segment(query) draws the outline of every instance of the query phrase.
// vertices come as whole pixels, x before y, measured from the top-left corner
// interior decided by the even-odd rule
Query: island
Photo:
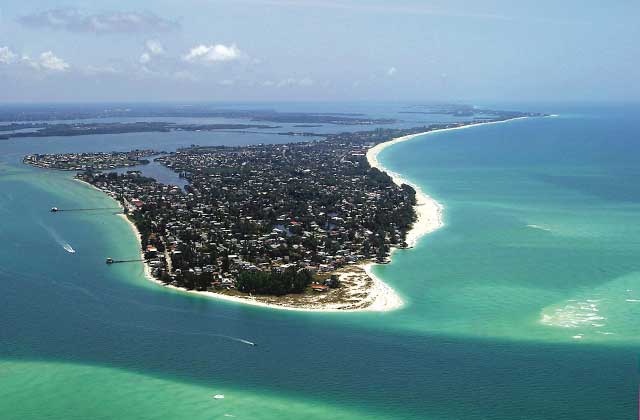
[[[161,154],[151,149],[137,150],[126,152],[108,152],[86,153],[44,154],[36,154],[28,155],[23,158],[23,163],[42,168],[70,171],[85,171],[89,170],[98,171],[142,165],[148,164],[150,161],[145,158]]]
[[[326,135],[324,139],[282,144],[204,147],[193,146],[162,155],[154,159],[189,181],[184,189],[160,183],[136,170],[123,173],[104,172],[87,162],[85,169],[76,175],[77,179],[107,193],[121,204],[124,216],[138,236],[148,278],[167,287],[258,305],[297,310],[389,310],[402,306],[401,298],[371,272],[372,264],[388,264],[393,250],[412,247],[422,235],[442,226],[442,206],[413,185],[380,166],[376,156],[384,147],[422,134],[534,116],[509,113],[484,122],[472,121],[402,129],[380,128],[374,130]],[[50,168],[64,169],[69,155],[47,155]],[[114,153],[113,166],[123,164]],[[37,161],[25,158],[25,163],[32,164]]]
[[[39,124],[23,123],[0,126],[0,140],[7,140],[12,138],[55,137],[83,136],[94,135],[157,132],[186,131],[203,131],[230,130],[234,131],[252,129],[275,129],[281,127],[261,124],[178,124],[170,122],[136,122],[130,123],[120,122],[112,123],[73,123]]]

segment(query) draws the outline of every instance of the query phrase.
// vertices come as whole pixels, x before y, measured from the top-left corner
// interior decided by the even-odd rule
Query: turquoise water
[[[480,419],[629,419],[637,415],[637,351],[640,334],[640,285],[640,196],[637,137],[634,124],[638,108],[563,109],[560,117],[527,120],[428,135],[387,149],[380,157],[384,164],[419,184],[445,205],[446,227],[424,238],[415,249],[395,253],[393,263],[376,269],[408,302],[403,309],[389,313],[313,314],[284,312],[220,302],[165,289],[143,280],[140,264],[105,266],[104,257],[125,258],[137,255],[136,242],[127,225],[112,212],[48,214],[49,207],[108,207],[113,204],[107,197],[70,179],[70,175],[29,168],[18,163],[22,153],[104,147],[112,138],[35,142],[0,142],[0,237],[3,241],[0,263],[0,419],[35,418],[205,418]],[[135,146],[183,141],[161,136],[133,136]],[[117,148],[127,147],[125,136],[118,136]],[[76,254],[65,252],[64,244],[72,245]],[[246,346],[241,339],[259,343],[257,347]],[[213,394],[225,394],[225,400],[213,400]]]
[[[633,142],[632,120],[603,120],[569,116],[520,121],[429,135],[413,143],[398,144],[381,157],[382,163],[414,180],[428,180],[425,189],[446,205],[446,228],[423,241],[417,252],[400,254],[395,265],[379,269],[386,277],[399,278],[408,275],[421,279],[419,289],[412,283],[410,293],[420,295],[412,301],[424,318],[410,328],[468,335],[492,336],[521,340],[565,341],[570,339],[611,344],[635,342],[640,338],[640,325],[629,321],[640,317],[640,265],[635,257],[640,251],[640,192],[637,162],[638,143]]]

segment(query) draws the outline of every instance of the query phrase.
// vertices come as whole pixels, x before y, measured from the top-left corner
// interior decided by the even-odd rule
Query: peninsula
[[[299,310],[390,310],[403,305],[396,293],[372,274],[371,265],[389,263],[391,250],[412,247],[421,236],[442,226],[442,206],[396,174],[387,172],[378,162],[377,155],[384,147],[429,132],[504,121],[533,115],[510,115],[485,122],[475,121],[432,125],[407,129],[386,129],[330,135],[321,140],[275,145],[256,145],[236,147],[210,147],[192,146],[154,159],[189,181],[185,189],[159,183],[135,170],[120,174],[103,172],[90,165],[76,177],[107,193],[121,203],[128,220],[138,235],[148,278],[166,286],[252,304]],[[49,168],[60,168],[68,155],[48,155]],[[33,164],[33,158],[24,161]]]

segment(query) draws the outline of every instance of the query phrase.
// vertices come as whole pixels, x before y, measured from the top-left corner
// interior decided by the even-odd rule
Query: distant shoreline
[[[472,123],[455,127],[437,129],[395,138],[376,145],[368,150],[366,156],[368,162],[370,166],[388,174],[396,185],[400,186],[404,184],[411,186],[416,191],[416,204],[414,208],[416,212],[417,219],[413,224],[405,240],[408,249],[415,247],[418,242],[422,237],[439,229],[444,226],[444,206],[436,200],[425,193],[420,186],[407,180],[399,174],[390,170],[382,165],[377,157],[383,150],[396,144],[409,141],[417,137],[424,136],[435,133],[470,128],[485,125],[503,123],[531,117],[524,116],[495,121]],[[364,268],[370,276],[381,282],[372,272],[372,267],[378,263],[370,262]],[[395,250],[399,248],[393,248],[389,258],[391,259]]]

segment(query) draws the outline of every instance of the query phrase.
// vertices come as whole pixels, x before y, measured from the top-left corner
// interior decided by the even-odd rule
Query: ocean
[[[139,255],[134,235],[113,210],[49,214],[49,207],[114,207],[112,199],[72,179],[72,174],[27,167],[19,162],[26,153],[131,149],[145,147],[168,149],[191,144],[238,144],[290,141],[284,136],[217,133],[151,133],[71,138],[23,139],[0,142],[0,352],[0,419],[152,419],[165,418],[328,419],[628,419],[637,417],[640,326],[640,169],[637,164],[640,148],[635,124],[639,106],[581,106],[534,104],[513,109],[554,113],[558,117],[536,118],[426,135],[388,148],[378,156],[382,164],[415,183],[445,206],[445,227],[425,237],[413,249],[394,253],[392,264],[376,267],[376,273],[402,296],[407,305],[388,313],[300,313],[246,306],[168,290],[144,280],[141,264],[104,265],[106,256],[125,259]],[[378,104],[369,113],[384,117],[384,107]]]

